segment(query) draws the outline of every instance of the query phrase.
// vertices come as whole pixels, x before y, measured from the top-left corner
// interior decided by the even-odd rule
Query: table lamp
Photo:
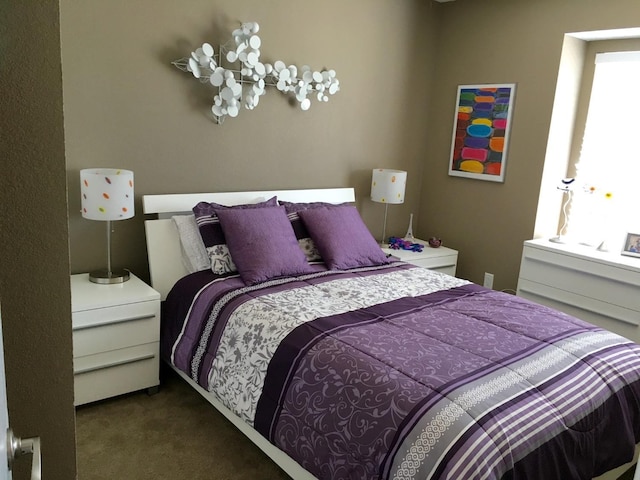
[[[385,204],[385,210],[383,226],[382,239],[381,244],[384,245],[386,238],[386,229],[388,204],[402,204],[404,200],[407,172],[405,171],[390,169],[374,169],[372,173],[371,196],[372,201]]]
[[[129,272],[125,270],[113,271],[111,265],[111,222],[134,217],[134,203],[133,172],[128,170],[105,168],[97,168],[93,169],[84,169],[80,171],[82,202],[82,217],[92,220],[105,221],[107,229],[107,268],[89,273],[89,281],[100,284],[113,284],[125,282],[129,279]]]

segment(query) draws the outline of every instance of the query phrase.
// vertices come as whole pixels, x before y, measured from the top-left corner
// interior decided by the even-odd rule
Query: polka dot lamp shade
[[[405,187],[406,186],[407,172],[405,171],[390,169],[374,169],[372,175],[371,198],[374,202],[392,204],[400,204],[404,203]]]
[[[123,220],[134,217],[134,193],[133,172],[128,170],[105,168],[98,168],[94,169],[84,169],[80,171],[82,215],[86,219],[105,221]]]

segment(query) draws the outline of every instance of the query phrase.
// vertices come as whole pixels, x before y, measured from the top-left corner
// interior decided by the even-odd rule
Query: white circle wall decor
[[[211,44],[205,42],[188,56],[171,63],[181,70],[190,73],[197,79],[218,89],[211,110],[217,123],[221,124],[227,116],[236,117],[242,107],[251,111],[258,105],[260,96],[266,94],[266,87],[274,87],[284,94],[292,94],[304,112],[311,107],[311,98],[315,97],[320,102],[327,102],[329,98],[341,89],[335,70],[316,71],[306,64],[299,68],[295,65],[286,65],[281,59],[271,63],[264,63],[260,60],[262,41],[258,35],[259,25],[255,22],[245,22],[231,33],[232,39],[220,46],[217,52]],[[246,84],[248,88],[243,96],[243,88]],[[230,65],[224,66],[223,61]]]

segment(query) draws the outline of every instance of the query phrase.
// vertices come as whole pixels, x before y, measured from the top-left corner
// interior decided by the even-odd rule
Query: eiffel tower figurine
[[[413,213],[411,213],[410,216],[409,224],[407,232],[403,238],[408,241],[414,242],[415,240],[412,229]]]

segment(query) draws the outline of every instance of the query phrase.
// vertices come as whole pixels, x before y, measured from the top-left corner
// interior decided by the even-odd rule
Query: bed
[[[459,279],[380,256],[354,207],[354,189],[328,189],[143,196],[144,213],[154,217],[145,221],[151,281],[163,298],[161,352],[163,359],[294,479],[588,479],[604,474],[613,479],[634,459],[634,447],[640,440],[640,345],[557,311]],[[188,217],[194,212],[211,268],[199,270],[185,258],[185,233],[176,217]],[[210,240],[222,231],[224,244]]]

